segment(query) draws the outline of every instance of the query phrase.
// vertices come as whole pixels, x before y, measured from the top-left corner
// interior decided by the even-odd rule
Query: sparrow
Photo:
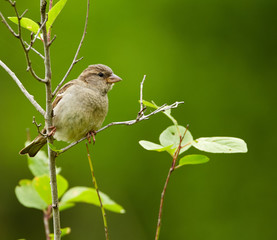
[[[113,73],[112,69],[110,67],[100,64],[91,65],[82,72],[77,79],[69,81],[59,90],[52,104],[53,108],[53,124],[51,133],[54,139],[71,143],[91,134],[95,133],[102,125],[108,111],[108,97],[107,93],[112,89],[114,83],[121,81],[122,79]],[[46,128],[44,128],[40,134],[28,145],[20,151],[20,154],[27,154],[31,157],[34,157],[41,148],[47,143]]]

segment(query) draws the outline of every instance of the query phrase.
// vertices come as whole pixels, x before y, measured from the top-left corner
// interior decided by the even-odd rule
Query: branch
[[[16,7],[16,2],[11,2],[13,1],[9,0],[10,5],[13,7],[18,21],[18,34],[15,33],[6,21],[3,15],[1,14],[2,21],[4,22],[4,23],[15,37],[19,39],[24,51],[26,59],[27,65],[27,71],[31,71],[30,72],[34,78],[40,82],[44,82],[44,80],[37,76],[35,72],[32,67],[31,61],[29,55],[29,50],[31,49],[25,47],[24,40],[22,39],[21,30],[21,24],[20,22],[22,18],[27,11],[26,9],[20,17]],[[42,22],[43,27],[44,27],[46,22]],[[36,36],[40,33],[38,32]],[[32,41],[30,45],[32,46]],[[33,42],[35,41],[34,39]]]
[[[27,46],[29,48],[42,58],[44,60],[45,59],[43,55],[30,45],[25,41],[24,42]]]
[[[44,63],[45,67],[45,78],[44,78],[46,93],[46,111],[45,118],[46,130],[49,137],[47,138],[48,148],[49,167],[50,175],[51,194],[52,200],[53,227],[54,236],[54,240],[60,240],[61,236],[60,217],[58,195],[57,181],[56,170],[56,153],[51,149],[49,145],[53,143],[53,137],[49,135],[50,129],[53,125],[52,106],[52,94],[51,79],[52,75],[51,71],[50,48],[48,40],[48,36],[47,31],[45,23],[42,28],[43,42],[45,59]],[[45,22],[47,18],[46,13],[46,7],[47,3],[46,0],[40,0],[40,6],[41,24]]]
[[[166,111],[166,110],[174,108],[177,108],[179,104],[183,104],[184,103],[183,101],[179,102],[176,102],[170,105],[167,105],[165,104],[160,107],[152,112],[146,115],[144,115],[144,111],[146,108],[143,104],[142,100],[143,98],[143,86],[145,79],[146,76],[144,74],[144,77],[141,83],[140,88],[140,110],[137,115],[137,118],[133,120],[126,121],[116,122],[109,123],[109,124],[96,131],[96,133],[98,133],[112,126],[117,125],[132,125],[144,120],[147,120],[152,116],[160,112]],[[83,138],[77,141],[72,143],[64,148],[60,150],[59,150],[58,154],[59,154],[63,153],[79,143],[87,139],[87,137],[83,137]]]
[[[91,158],[89,151],[88,144],[86,143],[87,152],[88,156],[89,163],[91,171],[92,178],[93,184],[97,193],[97,194],[99,201],[102,214],[103,221],[104,225],[105,233],[106,240],[109,240],[108,228],[106,216],[105,209],[104,209],[102,201],[99,190],[96,180],[92,163]]]
[[[36,109],[39,112],[44,116],[45,116],[45,112],[43,108],[36,102],[33,95],[29,94],[29,93],[25,88],[21,82],[14,73],[10,70],[8,66],[6,66],[0,59],[0,64],[4,69],[12,78],[16,83],[20,89],[26,97],[32,104]]]
[[[83,59],[83,57],[78,59],[77,58],[82,45],[86,34],[87,32],[87,28],[89,12],[90,1],[88,0],[87,1],[87,10],[85,24],[83,34],[78,47],[73,60],[68,70],[65,75],[61,81],[57,86],[52,95],[52,97],[54,97],[60,88],[63,84],[66,79],[71,71],[74,65],[78,62]]]
[[[10,26],[5,19],[1,12],[0,11],[0,15],[2,19],[2,21],[13,35],[17,38],[19,38],[19,35],[16,33],[15,32]]]
[[[51,206],[52,205],[48,206],[47,210],[43,210],[43,219],[45,232],[46,238],[46,240],[51,240],[50,234],[49,221],[50,217],[51,219]]]

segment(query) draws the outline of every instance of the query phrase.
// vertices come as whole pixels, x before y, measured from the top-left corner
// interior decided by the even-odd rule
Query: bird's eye
[[[99,75],[97,76],[103,77],[105,75],[101,72],[97,74]]]

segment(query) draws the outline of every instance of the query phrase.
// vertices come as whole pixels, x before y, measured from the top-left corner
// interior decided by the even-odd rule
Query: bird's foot
[[[90,145],[91,143],[91,136],[93,140],[93,144],[95,144],[96,138],[95,140],[96,131],[93,130],[93,131],[88,132],[87,135],[87,139]]]
[[[51,126],[50,128],[49,126],[49,130],[51,130],[48,135],[48,137],[53,136],[54,135],[56,131],[56,127],[55,126]]]

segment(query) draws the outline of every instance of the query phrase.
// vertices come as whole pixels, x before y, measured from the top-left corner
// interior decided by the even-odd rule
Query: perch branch
[[[26,97],[32,104],[36,109],[39,112],[44,116],[45,116],[45,112],[43,108],[36,102],[33,95],[29,94],[29,93],[25,88],[21,82],[17,77],[14,72],[11,71],[8,66],[6,66],[0,59],[0,64],[4,69],[12,78],[16,83],[20,89]]]
[[[74,65],[79,62],[79,61],[83,59],[83,57],[78,59],[77,58],[82,45],[86,34],[87,32],[87,26],[88,22],[89,12],[90,1],[88,0],[87,1],[87,8],[85,24],[83,34],[78,47],[73,60],[68,70],[65,75],[61,81],[57,86],[52,95],[52,97],[54,97],[60,88],[63,84],[66,79],[71,71]]]
[[[146,115],[145,116],[144,111],[146,108],[143,104],[142,100],[143,98],[143,86],[145,79],[146,76],[144,76],[140,86],[140,110],[137,115],[137,118],[133,120],[126,121],[116,122],[109,123],[109,124],[96,131],[96,133],[98,133],[112,126],[117,125],[132,125],[144,120],[147,120],[152,116],[160,112],[166,111],[166,110],[174,108],[177,108],[179,104],[183,104],[184,103],[183,101],[179,102],[176,102],[170,105],[167,105],[165,104],[158,108],[152,112]],[[79,143],[87,139],[87,137],[83,137],[83,138],[77,141],[70,144],[64,148],[60,150],[59,150],[58,154],[59,154],[63,153]]]
[[[97,193],[97,194],[99,201],[102,214],[104,226],[106,240],[109,240],[108,227],[107,223],[106,214],[102,201],[99,190],[95,176],[93,167],[91,157],[89,151],[88,144],[86,143],[87,152],[88,156],[89,163],[92,177],[93,184]]]

